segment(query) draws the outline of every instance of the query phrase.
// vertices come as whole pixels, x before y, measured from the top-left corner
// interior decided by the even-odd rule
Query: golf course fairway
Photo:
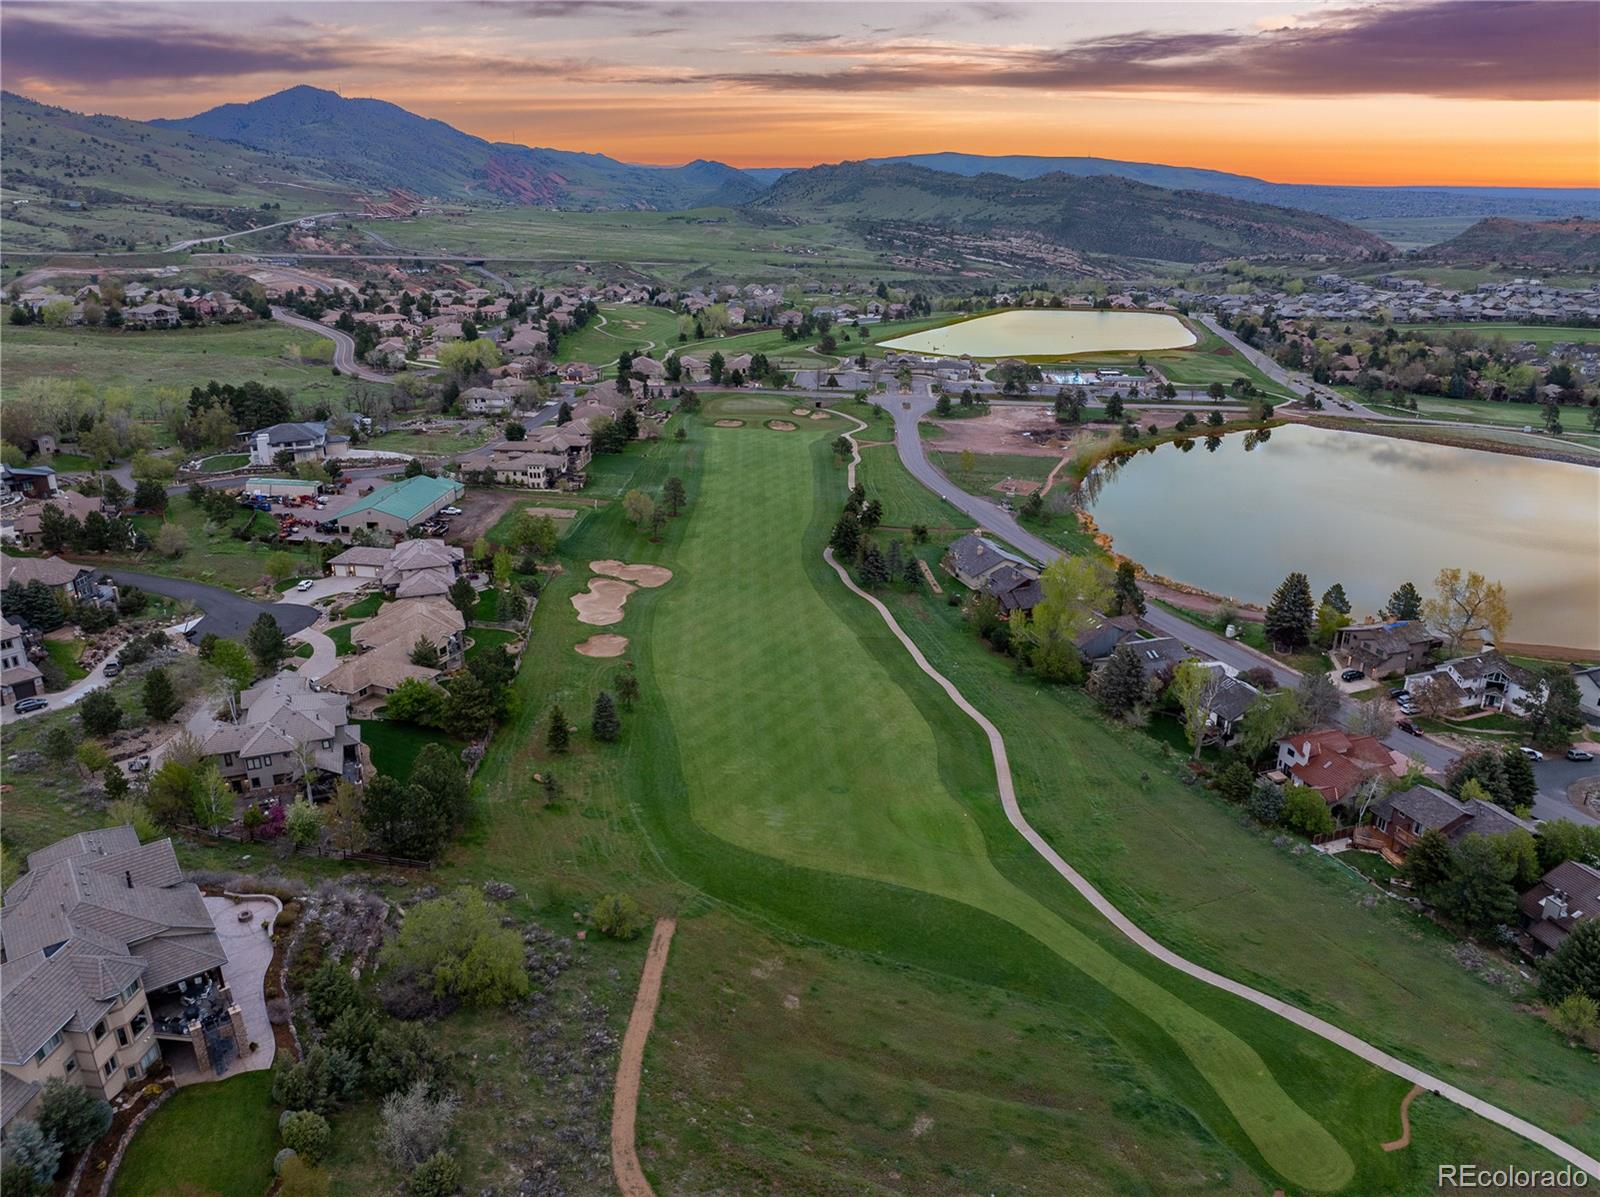
[[[931,895],[977,909],[1020,930],[1075,969],[1085,987],[1102,987],[1146,1017],[1172,1041],[1270,1167],[1296,1187],[1328,1193],[1349,1183],[1356,1168],[1342,1144],[1294,1101],[1250,1043],[1105,946],[1116,934],[1079,918],[1075,924],[1003,873],[969,804],[999,802],[973,785],[955,793],[940,766],[941,742],[926,713],[929,701],[948,702],[926,679],[893,669],[867,648],[845,612],[857,599],[812,567],[818,521],[830,522],[844,495],[843,473],[818,470],[821,433],[702,427],[706,454],[700,492],[676,562],[676,579],[654,614],[648,650],[670,716],[688,813],[698,829],[748,852],[807,869]]]

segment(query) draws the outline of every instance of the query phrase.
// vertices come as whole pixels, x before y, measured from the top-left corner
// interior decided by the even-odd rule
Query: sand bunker
[[[621,656],[626,650],[629,643],[629,638],[618,634],[597,633],[575,646],[575,650],[581,655],[594,658],[613,658]]]
[[[772,420],[767,422],[767,427],[773,430],[782,431],[791,431],[796,430],[797,426],[790,422],[779,420]]]
[[[571,601],[577,612],[579,622],[594,626],[607,626],[619,622],[623,616],[623,607],[628,597],[636,588],[626,581],[603,578],[593,578],[587,590],[573,595]]]
[[[791,408],[791,414],[798,416],[806,416],[810,415],[810,409],[802,407]]]
[[[670,569],[658,565],[640,564],[628,564],[620,561],[607,559],[589,563],[591,570],[595,573],[617,578],[644,588],[653,588],[661,586],[671,579],[672,575]]]
[[[735,419],[719,419],[714,422],[714,426],[724,428],[736,428],[744,426],[744,421]]]
[[[815,411],[810,413],[809,418],[812,420],[824,420],[830,418],[829,413],[822,411]]]

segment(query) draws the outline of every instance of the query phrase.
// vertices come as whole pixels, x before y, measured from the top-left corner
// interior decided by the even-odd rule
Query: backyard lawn
[[[427,744],[440,743],[454,752],[459,750],[460,744],[444,732],[407,723],[399,723],[378,719],[358,720],[363,742],[368,745],[376,772],[394,777],[403,784],[408,782],[416,758]]]
[[[513,631],[493,628],[473,627],[467,631],[467,637],[471,642],[466,649],[465,656],[468,661],[484,653],[510,645],[521,638],[519,633]]]
[[[198,1084],[181,1089],[144,1123],[131,1143],[116,1178],[113,1197],[171,1197],[175,1194],[204,1194],[208,1197],[261,1197],[273,1180],[272,1159],[278,1146],[277,1111],[270,1101],[271,1072],[254,1070],[219,1082]]]
[[[335,645],[339,656],[350,655],[356,651],[351,639],[354,630],[364,622],[363,620],[353,620],[335,626],[329,629],[326,634]]]
[[[359,620],[369,618],[377,614],[379,608],[383,605],[385,598],[381,592],[373,592],[346,606],[343,612],[343,617],[348,620]]]
[[[72,683],[87,677],[89,671],[78,662],[84,646],[84,641],[74,638],[64,640],[58,639],[45,639],[42,643],[50,659],[61,672],[67,682]]]

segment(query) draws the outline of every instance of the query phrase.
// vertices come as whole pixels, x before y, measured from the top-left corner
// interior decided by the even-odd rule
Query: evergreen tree
[[[1146,610],[1146,602],[1138,585],[1135,568],[1132,562],[1124,560],[1118,563],[1110,605],[1110,613],[1114,616],[1131,614],[1142,615]]]
[[[835,524],[829,542],[834,551],[836,558],[846,561],[853,560],[860,545],[861,533],[860,523],[854,512],[846,510]]]
[[[1421,619],[1423,599],[1412,582],[1404,582],[1391,596],[1385,608],[1390,620],[1403,621]]]
[[[876,545],[868,543],[863,553],[859,574],[860,583],[865,589],[872,590],[887,583],[891,576],[886,559]]]
[[[1445,788],[1451,795],[1460,798],[1467,784],[1475,780],[1495,804],[1510,808],[1520,804],[1514,800],[1512,788],[1506,769],[1508,758],[1514,754],[1525,761],[1518,749],[1501,750],[1485,745],[1463,754],[1448,765],[1444,774]]]
[[[1146,701],[1147,687],[1138,653],[1129,643],[1118,645],[1104,665],[1092,677],[1092,696],[1104,712],[1115,717],[1123,717]]]
[[[1416,840],[1408,851],[1402,871],[1406,879],[1417,893],[1425,894],[1444,882],[1453,868],[1454,850],[1448,839],[1438,829],[1428,829]]]
[[[1540,985],[1542,993],[1552,1003],[1560,1001],[1573,993],[1582,993],[1600,1002],[1600,919],[1587,918],[1577,922],[1572,932],[1546,961],[1540,971]]]
[[[1515,915],[1517,894],[1511,882],[1515,866],[1498,849],[1490,837],[1475,834],[1466,836],[1456,848],[1450,872],[1445,881],[1434,889],[1433,900],[1447,916],[1463,926],[1478,931],[1487,931],[1496,926],[1511,922]]]
[[[861,527],[868,532],[881,525],[883,514],[882,503],[875,498],[864,502],[861,506],[859,520]]]
[[[1289,574],[1276,590],[1265,612],[1265,630],[1268,640],[1281,647],[1290,649],[1303,647],[1309,643],[1315,611],[1308,580],[1303,573],[1296,571]]]
[[[143,700],[146,713],[155,722],[167,722],[181,709],[182,703],[164,669],[154,668],[145,676],[143,688]]]
[[[591,720],[591,731],[595,738],[603,742],[615,742],[620,735],[621,725],[614,697],[607,691],[601,691],[597,696],[594,703]]]
[[[1348,616],[1351,611],[1351,604],[1341,584],[1336,582],[1322,595],[1322,603],[1342,615]]]
[[[681,478],[675,475],[668,478],[663,487],[662,496],[662,505],[666,507],[672,516],[676,516],[687,501],[685,486]]]
[[[1502,762],[1505,779],[1505,798],[1511,807],[1531,807],[1538,790],[1538,783],[1531,761],[1516,747],[1509,747],[1502,751]]]
[[[108,805],[119,801],[126,797],[130,787],[127,777],[119,765],[113,762],[107,765],[102,772],[102,780]]]
[[[451,585],[448,591],[448,599],[461,613],[464,619],[470,622],[476,605],[477,597],[471,582],[467,577],[463,576],[456,579]]]
[[[557,703],[551,709],[546,737],[546,747],[549,752],[556,754],[564,754],[568,751],[570,735],[567,718],[561,706]]]
[[[81,722],[86,734],[101,737],[111,735],[119,729],[122,723],[123,712],[116,699],[106,689],[97,689],[85,696],[78,708]]]
[[[285,655],[286,649],[283,633],[270,613],[264,612],[251,624],[246,637],[246,645],[260,666],[268,672],[275,670]]]
[[[616,671],[613,682],[618,700],[624,709],[632,710],[640,695],[640,688],[637,676],[630,664]]]
[[[908,552],[903,563],[902,574],[902,580],[908,585],[915,589],[920,589],[923,580],[919,560],[914,553]]]

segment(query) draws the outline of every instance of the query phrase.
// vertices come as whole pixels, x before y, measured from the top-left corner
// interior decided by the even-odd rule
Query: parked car
[[[1594,754],[1588,751],[1575,748],[1569,748],[1564,755],[1566,760],[1576,762],[1588,762],[1594,760]]]
[[[1408,697],[1408,690],[1404,687],[1391,689],[1389,692],[1390,697],[1397,700]]]
[[[1417,725],[1408,719],[1398,721],[1397,728],[1401,731],[1413,736],[1421,737],[1423,734]]]
[[[454,506],[448,506],[440,510],[441,514],[454,516],[462,514],[462,509]]]
[[[117,676],[121,672],[123,667],[119,660],[113,658],[105,663],[103,672],[105,677],[109,678]]]
[[[29,697],[17,701],[14,705],[14,711],[18,714],[25,714],[47,708],[49,704],[47,699],[42,697]]]
[[[296,586],[296,591],[301,592],[305,592],[311,590],[314,583],[312,579],[307,578],[300,581]]]
[[[150,757],[146,754],[133,759],[128,762],[126,768],[128,772],[133,773],[142,772],[148,769],[150,764]]]
[[[1543,753],[1538,750],[1528,746],[1520,746],[1519,750],[1529,759],[1535,761],[1542,761],[1544,757]]]
[[[1364,671],[1358,668],[1347,668],[1340,675],[1341,680],[1347,683],[1361,681],[1365,676]]]

